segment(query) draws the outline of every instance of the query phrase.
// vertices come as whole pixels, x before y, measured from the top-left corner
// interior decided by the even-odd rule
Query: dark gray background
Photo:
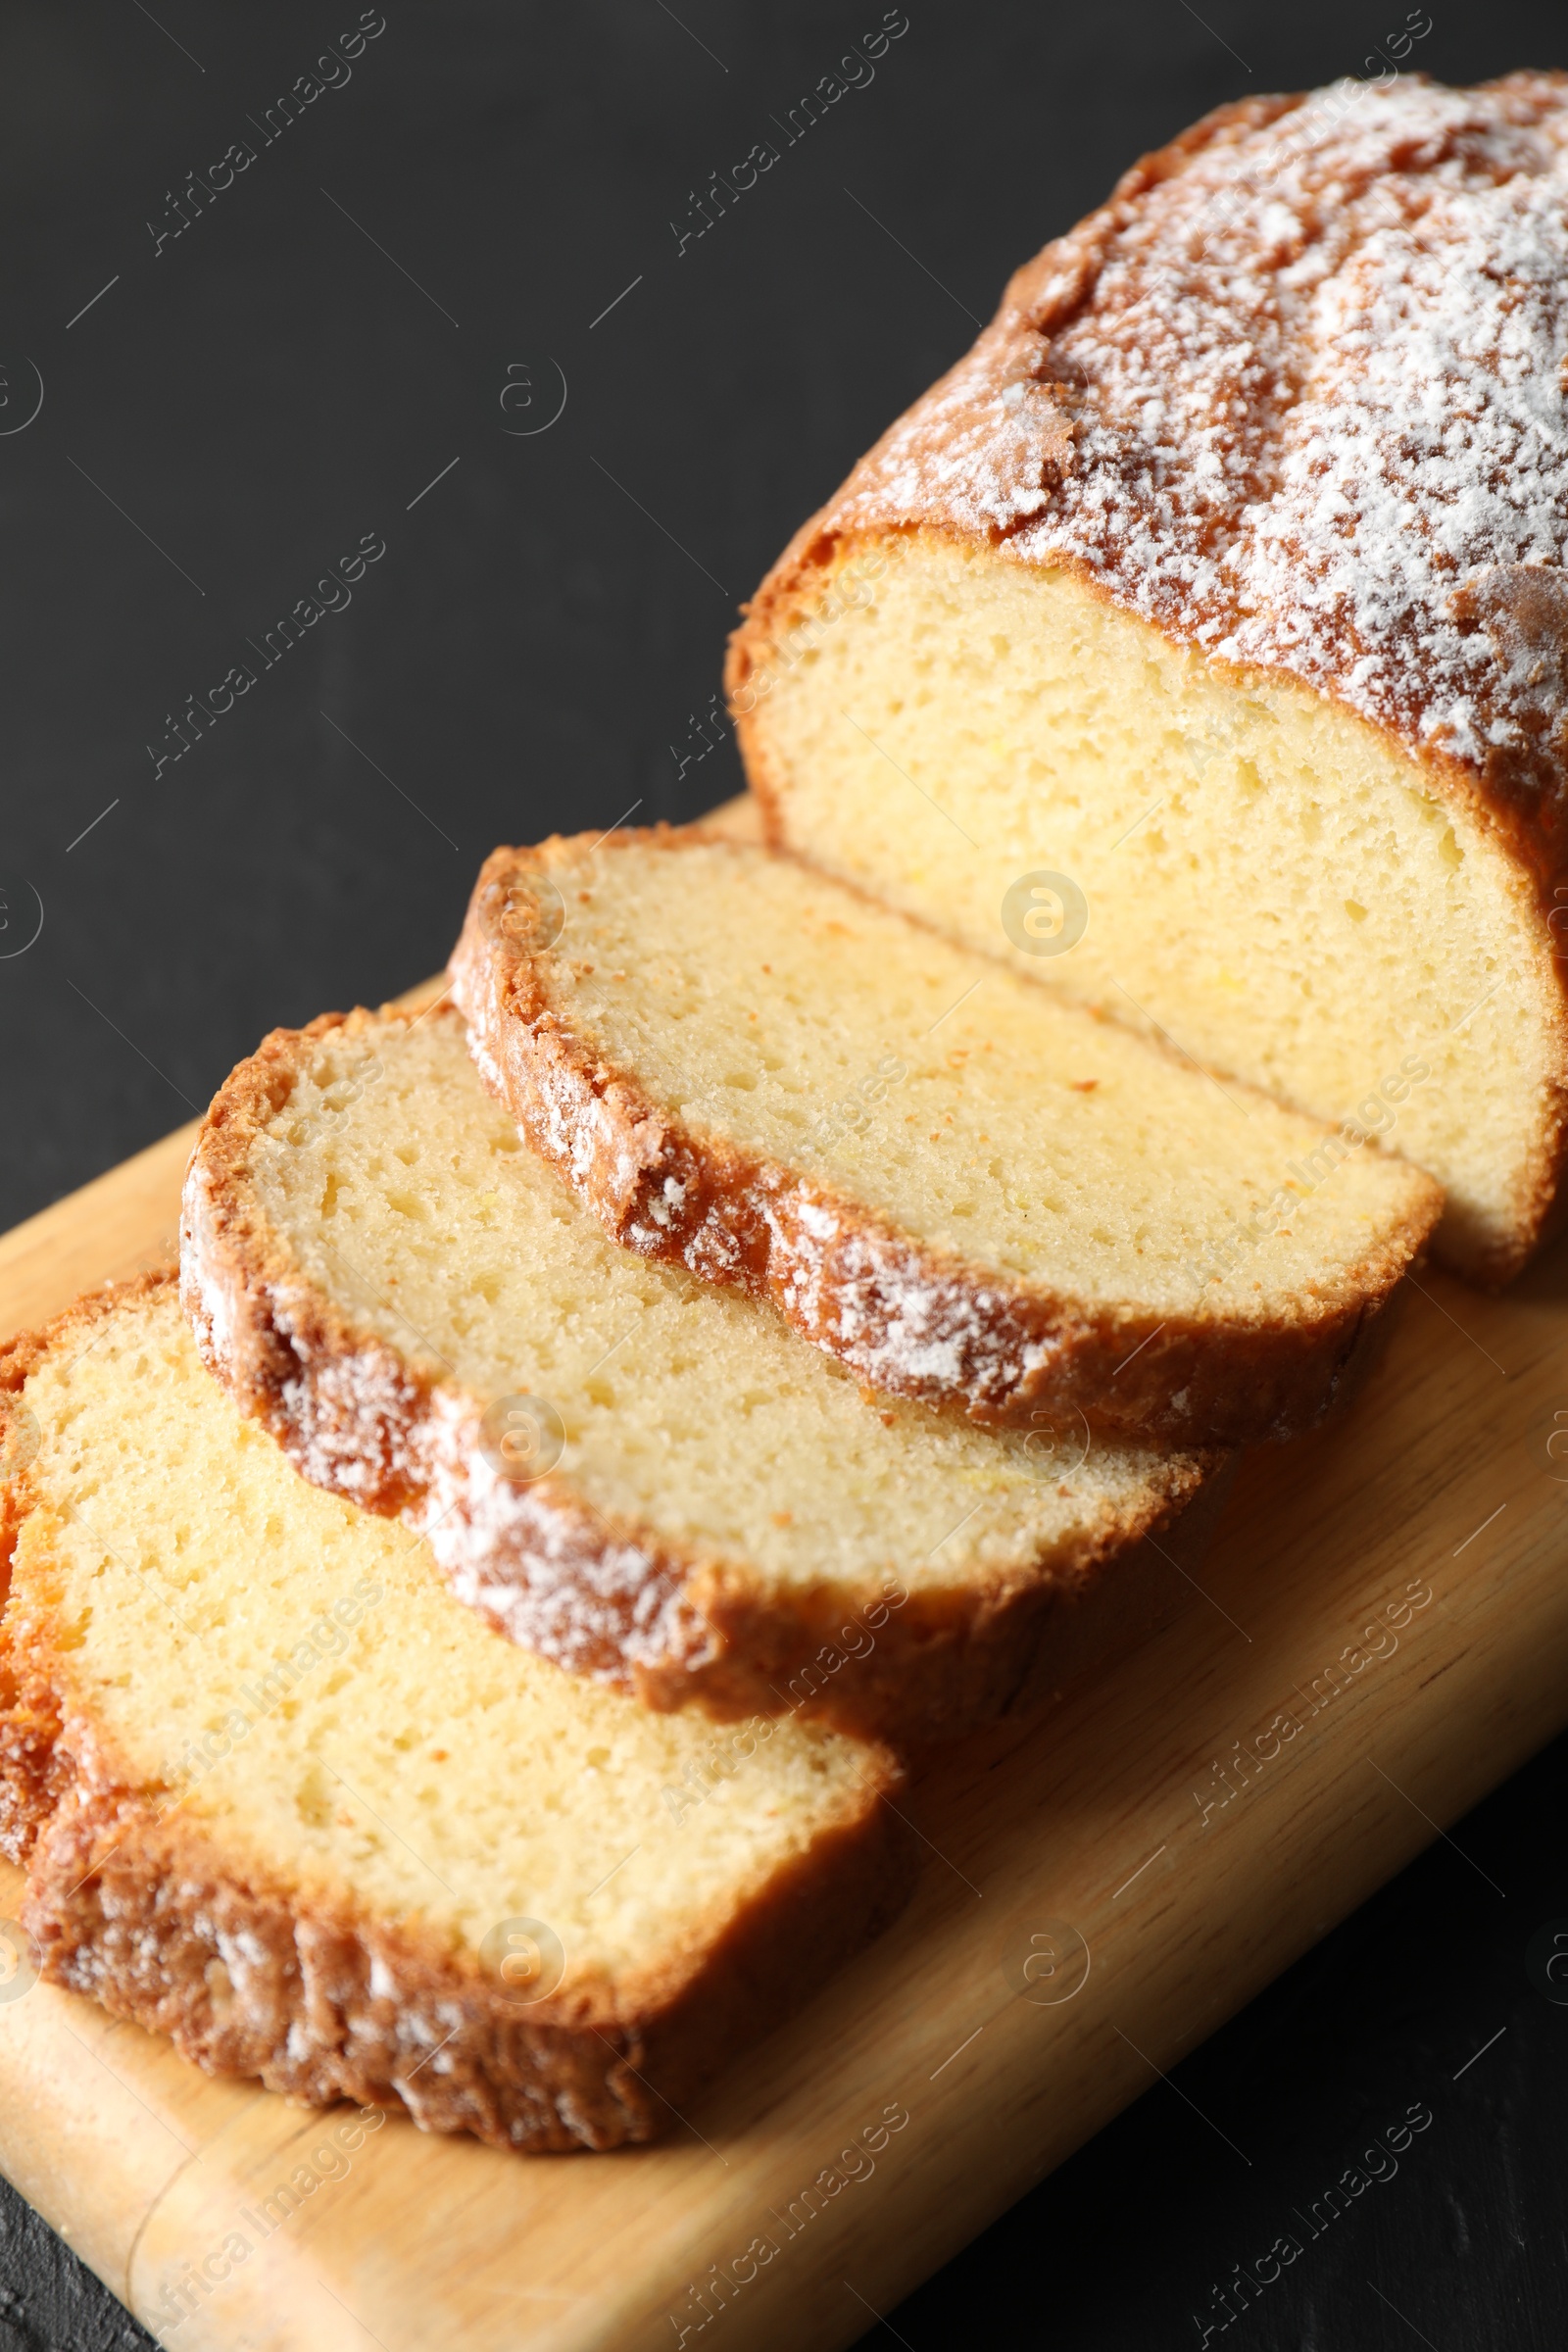
[[[907,35],[711,232],[678,256],[669,221],[883,16],[877,4],[723,7],[702,0],[587,0],[571,10],[394,1],[352,75],[268,147],[252,124],[360,9],[116,3],[0,10],[1,628],[0,727],[0,1226],[34,1211],[187,1117],[270,1025],[396,992],[443,963],[477,860],[498,840],[696,811],[740,786],[728,737],[687,767],[739,597],[879,428],[964,347],[1014,264],[1099,199],[1130,159],[1226,97],[1359,72],[1407,12],[1362,0],[1271,11],[1216,0],[1054,10],[977,0],[909,0]],[[1530,1988],[1522,1959],[1531,1931],[1568,1908],[1562,1854],[1568,1746],[1554,1748],[1364,1910],[1181,2070],[1150,2095],[890,2319],[915,2352],[956,2339],[1112,2352],[1200,2342],[1191,2315],[1413,2100],[1436,2119],[1402,2163],[1223,2339],[1261,2352],[1560,2347],[1568,2333],[1561,2117],[1568,2017]],[[146,2341],[9,2190],[0,2195],[0,2352]],[[387,542],[345,612],[325,617],[179,762],[153,773],[172,714],[208,689],[368,531]],[[1410,60],[1449,80],[1568,60],[1562,9],[1430,0],[1435,24]],[[241,137],[260,151],[247,173],[154,254],[172,196]],[[509,368],[529,369],[534,406],[501,405]]]

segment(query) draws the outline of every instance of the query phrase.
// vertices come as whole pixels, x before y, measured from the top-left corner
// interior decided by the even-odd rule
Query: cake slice
[[[1469,1276],[1497,1282],[1516,1270],[1554,1218],[1565,1152],[1568,728],[1568,75],[1525,72],[1478,88],[1446,88],[1412,74],[1228,105],[1130,170],[1105,204],[1018,271],[974,348],[890,430],[778,559],[734,641],[727,680],[744,759],[774,841],[1023,971],[1337,1125],[1374,1131],[1446,1189],[1436,1253]],[[1022,937],[1005,923],[1008,893],[1045,869],[1068,880],[1088,922]]]
[[[908,1838],[883,1800],[899,1779],[887,1750],[796,1720],[759,1725],[724,1740],[697,1716],[660,1716],[499,1641],[452,1599],[423,1543],[300,1480],[265,1432],[240,1416],[201,1367],[171,1278],[84,1300],[40,1337],[0,1353],[0,1433],[9,1469],[0,1523],[0,1846],[28,1867],[23,1920],[48,1977],[159,2033],[212,2073],[254,2077],[304,2100],[402,2104],[419,2125],[522,2149],[605,2148],[654,2136],[728,2053],[798,2004],[895,1910],[910,1881]]]
[[[515,1641],[664,1708],[695,1699],[716,1715],[806,1711],[910,1740],[946,1736],[1050,1693],[1088,1657],[1143,1630],[1153,1591],[1180,1592],[1164,1530],[1215,1468],[1214,1456],[1167,1455],[1098,1439],[1071,1421],[1000,1437],[904,1399],[866,1400],[853,1378],[755,1302],[612,1243],[481,1087],[458,1013],[447,1004],[421,1017],[359,1012],[270,1036],[215,1098],[188,1170],[181,1248],[183,1292],[205,1360],[245,1411],[263,1421],[307,1478],[423,1531],[454,1591]]]
[[[1442,1205],[1427,1175],[1205,1073],[787,858],[696,832],[656,831],[496,852],[482,870],[452,969],[486,1082],[611,1233],[636,1250],[771,1299],[804,1336],[883,1392],[962,1407],[977,1422],[1021,1426],[1077,1415],[1165,1443],[1238,1446],[1313,1422],[1338,1393]]]

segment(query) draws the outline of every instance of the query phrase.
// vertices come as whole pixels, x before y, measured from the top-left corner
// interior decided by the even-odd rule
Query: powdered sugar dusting
[[[989,1286],[968,1266],[944,1267],[906,1238],[829,1206],[807,1183],[775,1188],[765,1205],[773,1247],[768,1268],[771,1293],[796,1328],[881,1391],[939,1402],[961,1396],[970,1409],[1005,1411],[1017,1395],[1032,1395],[1039,1375],[1069,1353],[1066,1344],[1039,1336],[1008,1291]]]
[[[444,1384],[432,1392],[423,1432],[428,1469],[423,1492],[403,1515],[425,1539],[459,1598],[481,1613],[514,1641],[578,1673],[628,1689],[632,1666],[663,1667],[673,1658],[692,1670],[718,1655],[712,1630],[686,1596],[683,1567],[614,1528],[564,1483],[521,1484],[497,1472],[481,1443],[480,1420],[474,1401]]]
[[[1023,270],[974,351],[873,450],[826,519],[830,528],[933,521],[1004,541],[1022,562],[1082,567],[1131,609],[1220,660],[1285,668],[1403,736],[1476,764],[1527,765],[1562,789],[1565,741],[1509,637],[1519,566],[1556,580],[1568,538],[1568,76],[1526,74],[1472,91],[1402,77],[1387,88],[1343,81],[1298,102],[1258,102],[1218,122],[1188,150],[1133,172],[1109,204]]]

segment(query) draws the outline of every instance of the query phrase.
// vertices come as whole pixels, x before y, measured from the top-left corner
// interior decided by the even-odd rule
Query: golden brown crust
[[[450,969],[479,1071],[533,1149],[557,1168],[608,1232],[626,1247],[772,1302],[802,1336],[881,1391],[961,1410],[981,1425],[1027,1427],[1045,1415],[1083,1413],[1091,1423],[1160,1445],[1237,1446],[1293,1434],[1328,1411],[1402,1276],[1419,1257],[1443,1205],[1438,1186],[1408,1170],[1406,1223],[1291,1315],[1261,1326],[1197,1308],[1185,1315],[1109,1308],[975,1266],[904,1234],[842,1191],[692,1124],[610,1057],[580,1011],[569,959],[518,931],[506,912],[538,877],[577,860],[590,845],[588,836],[494,852],[481,870]],[[678,855],[693,839],[744,862],[760,853],[702,833],[662,827],[617,834],[599,855]]]
[[[416,1922],[368,1916],[264,1871],[181,1814],[168,1790],[133,1785],[73,1684],[70,1651],[52,1638],[48,1596],[30,1590],[0,1620],[0,1844],[28,1869],[22,1922],[38,1944],[44,1976],[171,2039],[211,2074],[247,2076],[314,2104],[344,2098],[407,2110],[423,2129],[469,2132],[494,2145],[529,2150],[610,2147],[656,2137],[732,2053],[776,2024],[898,1912],[913,1879],[912,1834],[884,1800],[901,1776],[886,1750],[867,1749],[862,1787],[844,1816],[727,1924],[692,1923],[688,1948],[625,1985],[588,1984],[520,2007],[487,1978],[471,1953],[450,1949]],[[94,1324],[135,1293],[156,1295],[170,1280],[156,1277],[84,1299],[52,1326],[0,1354],[0,1410],[12,1415],[28,1373],[55,1348],[86,1346]],[[11,1530],[49,1507],[39,1480],[27,1468],[12,1473]],[[28,1571],[48,1583],[46,1523]]]
[[[19,1334],[0,1346],[0,1854],[22,1862],[41,1823],[48,1819],[70,1778],[70,1766],[58,1748],[60,1717],[49,1688],[34,1675],[24,1685],[5,1634],[14,1552],[23,1523],[40,1502],[35,1466],[39,1430],[23,1395],[27,1381],[46,1356],[65,1347],[74,1355],[87,1352],[105,1318],[121,1303],[158,1295],[174,1279],[172,1267],[158,1266],[124,1282],[109,1284],[79,1298],[39,1330]]]
[[[421,1529],[459,1596],[522,1644],[665,1710],[694,1702],[720,1719],[792,1712],[903,1744],[956,1737],[1053,1689],[1057,1644],[1076,1656],[1121,1639],[1120,1563],[1146,1536],[1160,1536],[1218,1468],[1218,1456],[1174,1456],[1152,1471],[1145,1507],[1088,1528],[1065,1556],[890,1598],[879,1586],[862,1591],[832,1582],[786,1596],[740,1561],[685,1550],[642,1525],[607,1519],[561,1473],[512,1486],[485,1463],[478,1430],[485,1402],[403,1357],[315,1289],[258,1207],[247,1170],[251,1143],[286,1098],[302,1045],[342,1024],[358,1035],[370,1023],[415,1018],[391,1011],[323,1017],[305,1032],[277,1031],[224,1082],[204,1123],[187,1177],[181,1240],[181,1294],[203,1358],[242,1409],[265,1424],[309,1480]],[[423,1018],[458,1020],[446,1005]]]
[[[797,619],[869,601],[888,538],[927,532],[1030,567],[1065,569],[1244,688],[1282,673],[1345,707],[1418,762],[1424,784],[1494,838],[1528,884],[1558,1000],[1552,1095],[1510,1236],[1465,1258],[1466,1274],[1505,1282],[1554,1225],[1568,1148],[1568,435],[1562,427],[1562,350],[1568,322],[1568,75],[1523,72],[1466,90],[1401,74],[1390,88],[1354,83],[1221,108],[1127,172],[1107,202],[1013,274],[995,318],[959,363],[895,422],[771,566],[731,642],[725,681],[749,778],[775,847],[787,836],[759,713],[778,679],[781,649]]]
[[[364,1918],[260,1876],[174,1818],[163,1820],[139,1793],[111,1786],[84,1793],[74,1780],[36,1830],[22,1914],[48,1978],[172,2040],[183,2056],[215,2075],[247,2076],[316,2105],[341,2099],[405,2108],[423,2130],[468,2132],[491,2144],[524,2150],[601,2149],[656,2138],[736,2051],[767,2033],[893,1917],[907,1896],[912,1858],[901,1826],[873,1794],[861,1819],[821,1839],[709,1948],[670,2002],[642,2016],[618,2016],[612,1998],[516,2007],[465,1957],[448,1954],[410,1925]],[[67,1719],[61,1748],[82,1733]]]

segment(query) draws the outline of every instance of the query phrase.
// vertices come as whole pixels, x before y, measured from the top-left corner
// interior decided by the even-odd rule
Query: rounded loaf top
[[[1130,609],[1216,661],[1287,670],[1396,733],[1412,751],[1447,755],[1531,808],[1537,862],[1568,786],[1568,74],[1526,72],[1468,90],[1404,75],[1225,107],[1127,172],[1107,203],[1014,275],[997,318],[965,358],[886,434],[790,554],[861,530],[915,524],[989,539],[1030,565],[1075,567]]]

